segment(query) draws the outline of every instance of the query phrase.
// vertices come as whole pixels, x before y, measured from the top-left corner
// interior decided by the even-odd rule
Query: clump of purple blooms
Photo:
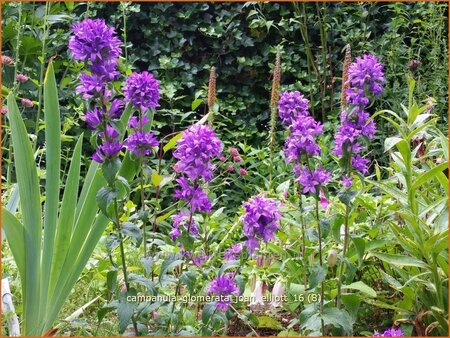
[[[382,93],[385,80],[383,70],[383,65],[379,63],[375,55],[367,54],[362,57],[357,57],[355,62],[350,65],[348,75],[348,81],[349,87],[345,93],[348,106],[340,115],[341,124],[338,129],[335,140],[335,146],[333,153],[340,158],[344,157],[346,154],[350,154],[351,158],[349,165],[361,173],[365,175],[368,171],[369,160],[364,158],[359,154],[364,148],[361,143],[365,139],[373,139],[376,129],[373,119],[369,121],[370,115],[366,110],[370,100],[370,96],[378,96]],[[343,179],[344,186],[347,188],[351,186],[351,177],[348,176]]]
[[[309,116],[308,107],[309,102],[298,90],[293,92],[284,92],[281,96],[278,103],[278,107],[279,115],[284,125],[289,126],[296,121],[297,121],[299,116]]]
[[[107,83],[115,79],[119,73],[116,69],[118,62],[118,58],[122,53],[120,46],[121,42],[113,28],[106,25],[103,19],[86,19],[81,22],[73,25],[72,28],[73,34],[70,39],[68,46],[72,53],[74,59],[85,62],[91,73],[82,73],[80,76],[81,83],[76,89],[78,93],[82,94],[83,98],[88,99],[100,97],[109,97],[110,93],[107,89]]]
[[[101,137],[101,143],[92,157],[94,161],[102,164],[105,160],[115,158],[123,147],[122,143],[118,139],[119,134],[113,126],[115,121],[119,119],[123,112],[123,104],[121,100],[115,99],[110,102],[112,95],[112,90],[108,89],[108,84],[112,81],[116,79],[119,73],[116,69],[118,63],[118,59],[122,52],[120,48],[121,42],[113,28],[106,25],[104,20],[100,19],[86,19],[81,22],[73,25],[72,28],[73,34],[69,41],[69,45],[73,58],[80,61],[84,61],[90,72],[80,74],[80,84],[76,90],[85,99],[91,100],[92,107],[85,112],[85,120],[89,129],[94,130],[96,134]]]
[[[243,231],[247,239],[245,244],[248,248],[248,251],[251,255],[256,249],[260,247],[260,241],[262,240],[266,242],[274,238],[275,231],[280,228],[279,222],[281,215],[278,202],[273,199],[260,195],[259,195],[254,197],[244,204],[245,211]]]
[[[239,257],[238,256],[242,251],[242,245],[240,244],[235,243],[229,248],[225,251],[224,258],[227,261],[235,260]]]
[[[123,91],[125,98],[125,102],[131,102],[133,106],[138,107],[142,111],[146,111],[151,108],[152,109],[156,109],[159,105],[160,94],[159,87],[159,83],[150,72],[145,71],[141,73],[133,73],[127,78],[125,88],[124,86]]]
[[[179,237],[181,236],[182,230],[180,227],[182,227],[187,230],[188,228],[192,235],[197,236],[198,234],[198,230],[197,225],[193,218],[192,217],[191,218],[189,213],[185,212],[180,212],[180,213],[172,217],[173,221],[173,229],[170,233],[170,238],[174,241]]]
[[[211,203],[206,192],[201,186],[202,182],[209,182],[213,176],[212,172],[214,168],[212,161],[215,158],[220,158],[222,153],[223,144],[215,134],[214,130],[208,125],[195,124],[184,131],[176,149],[173,155],[178,161],[174,166],[176,172],[181,173],[181,177],[176,180],[179,186],[175,191],[174,196],[187,204],[188,212],[180,212],[191,220],[195,212],[210,212],[212,207]],[[174,222],[173,227],[176,234],[179,226]],[[188,226],[188,234],[192,233],[192,229]],[[175,220],[180,216],[175,216]]]
[[[240,293],[238,286],[231,273],[216,277],[209,285],[207,289],[208,294],[214,293],[213,294],[220,299],[216,301],[216,305],[219,310],[226,312],[232,302],[232,295],[238,296]]]
[[[310,115],[308,108],[309,101],[299,92],[294,92],[285,92],[281,95],[278,107],[280,116],[283,124],[288,125],[290,133],[286,139],[284,149],[285,160],[289,163],[294,163],[294,173],[298,176],[296,180],[302,188],[303,193],[311,193],[317,196],[321,193],[323,200],[324,196],[322,188],[331,180],[331,174],[320,165],[312,167],[310,159],[321,154],[321,149],[315,138],[323,132],[323,126]]]
[[[175,166],[175,171],[184,173],[192,182],[201,178],[208,182],[213,178],[212,172],[213,166],[210,159],[221,156],[223,146],[221,141],[215,134],[214,130],[208,125],[197,124],[192,126],[184,132],[182,138],[179,140],[177,148],[173,155],[178,161]]]
[[[379,332],[374,333],[373,337],[402,337],[404,336],[403,332],[399,329],[392,328],[384,331],[383,334],[377,333]]]

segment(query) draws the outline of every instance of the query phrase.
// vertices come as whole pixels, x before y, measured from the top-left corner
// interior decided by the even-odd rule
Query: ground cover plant
[[[447,82],[448,72],[446,4],[339,4],[315,3],[269,4],[241,3],[137,4],[62,3],[8,3],[3,6],[2,87],[2,278],[8,279],[17,313],[3,313],[2,334],[11,334],[11,317],[18,315],[22,335],[234,336],[448,336],[448,189]],[[364,22],[370,14],[376,22]]]

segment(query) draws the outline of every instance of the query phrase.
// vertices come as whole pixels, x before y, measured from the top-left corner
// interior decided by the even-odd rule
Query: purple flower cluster
[[[133,73],[127,78],[125,86],[122,90],[124,94],[126,102],[131,102],[131,104],[139,109],[139,117],[135,116],[131,116],[128,122],[128,127],[130,127],[132,131],[125,142],[127,149],[137,156],[148,156],[159,143],[155,135],[151,132],[144,131],[143,128],[146,124],[150,122],[150,118],[146,115],[149,108],[156,109],[159,105],[160,94],[159,89],[159,82],[149,73],[145,71],[141,73]]]
[[[182,172],[192,181],[202,178],[207,182],[211,180],[213,176],[212,173],[213,166],[210,160],[215,157],[220,157],[223,145],[219,138],[215,134],[214,130],[208,125],[197,124],[192,126],[184,132],[182,137],[178,143],[178,147],[173,155],[178,161],[174,169],[178,172]]]
[[[282,123],[288,126],[298,119],[299,116],[309,116],[308,108],[309,102],[298,90],[293,92],[286,92],[282,93],[278,103],[278,107],[279,115],[282,121]]]
[[[362,57],[357,57],[355,62],[350,65],[348,75],[348,83],[349,87],[346,91],[346,100],[349,105],[340,115],[341,124],[338,129],[335,140],[335,146],[333,153],[341,158],[347,153],[351,153],[351,166],[358,171],[365,175],[368,171],[369,160],[365,159],[357,153],[364,149],[360,142],[365,138],[373,139],[376,129],[373,119],[369,121],[370,114],[365,110],[369,104],[370,100],[370,96],[378,96],[382,93],[385,80],[383,72],[383,66],[374,55],[367,54]],[[348,186],[348,178],[344,185]]]
[[[73,34],[70,39],[68,46],[72,53],[73,58],[81,61],[85,61],[91,73],[82,73],[80,76],[81,83],[76,89],[78,93],[82,94],[83,98],[88,99],[100,97],[109,97],[110,93],[106,87],[107,82],[115,79],[119,74],[116,68],[118,64],[118,58],[122,53],[120,48],[121,42],[113,28],[106,25],[105,21],[101,19],[86,19],[81,22],[73,25],[72,28]]]
[[[295,164],[294,171],[297,176],[298,177],[296,181],[303,187],[303,193],[311,192],[312,194],[316,194],[320,191],[320,187],[324,186],[331,181],[331,173],[326,170],[321,166],[319,166],[315,170],[311,170],[303,165]]]
[[[181,188],[176,189],[174,194],[176,198],[184,200],[185,203],[190,205],[190,209],[192,213],[199,212],[210,212],[212,207],[207,195],[203,189],[196,182],[191,186],[188,180],[184,177],[180,177],[180,178],[176,180],[180,187]]]
[[[133,73],[127,78],[125,86],[122,90],[124,94],[126,102],[131,102],[134,106],[138,108],[143,112],[149,109],[156,109],[159,105],[160,94],[159,87],[159,83],[152,74],[146,71],[139,73]]]
[[[181,236],[182,230],[180,227],[182,227],[187,230],[189,229],[189,231],[192,235],[197,236],[198,234],[198,230],[197,225],[189,213],[185,212],[181,212],[176,215],[172,217],[173,221],[173,229],[170,233],[170,238],[174,241],[179,237]]]
[[[124,146],[119,140],[119,132],[113,127],[114,121],[120,119],[124,110],[124,106],[121,100],[115,99],[109,102],[112,96],[112,91],[108,89],[108,85],[112,80],[116,79],[119,73],[116,69],[118,63],[118,59],[122,52],[120,48],[121,43],[114,29],[106,25],[104,20],[100,19],[86,19],[72,26],[73,34],[69,41],[69,48],[74,59],[84,61],[89,70],[89,73],[81,73],[80,78],[81,84],[77,87],[76,91],[81,94],[84,99],[92,100],[93,105],[92,108],[87,110],[84,116],[88,128],[95,131],[96,134],[100,136],[102,142],[92,156],[93,160],[102,164],[105,160],[115,158]]]
[[[373,337],[402,337],[404,336],[403,332],[399,329],[392,328],[384,331],[383,334],[377,333],[379,332],[374,333]]]
[[[279,221],[281,217],[278,203],[274,200],[261,195],[254,197],[244,204],[245,211],[243,231],[247,238],[245,244],[248,248],[249,253],[252,254],[255,250],[260,247],[260,241],[262,240],[266,242],[274,238],[274,233],[280,226]]]
[[[285,142],[284,154],[288,163],[296,162],[304,153],[311,156],[319,155],[321,150],[314,137],[322,133],[322,125],[314,120],[310,115],[303,115],[292,123],[290,126],[291,132]]]
[[[225,275],[216,277],[209,285],[207,289],[208,294],[214,293],[220,299],[216,303],[217,308],[222,311],[226,312],[232,302],[231,295],[239,296],[240,292],[236,282],[231,274],[227,274]]]
[[[192,126],[183,132],[182,137],[178,142],[178,146],[173,155],[178,160],[174,167],[175,171],[183,175],[175,181],[180,185],[175,191],[174,196],[180,200],[184,201],[188,207],[189,212],[187,213],[192,219],[192,214],[196,212],[210,212],[212,207],[211,202],[201,185],[201,180],[208,183],[212,178],[213,165],[211,161],[214,158],[221,158],[223,144],[215,134],[214,131],[209,125],[203,125],[197,124]],[[177,226],[174,222],[173,226],[175,230]]]
[[[321,154],[321,149],[315,138],[323,132],[323,127],[321,123],[317,121],[309,114],[308,105],[308,100],[304,98],[302,94],[297,91],[295,92],[286,92],[281,95],[279,106],[279,113],[283,123],[288,125],[290,133],[286,139],[284,149],[285,160],[289,163],[295,163],[294,172],[297,176],[296,180],[303,189],[303,193],[311,193],[317,195],[322,194],[321,199],[325,201],[322,187],[326,185],[331,179],[331,174],[319,165],[317,168],[311,167],[310,158]]]
[[[158,140],[152,132],[145,132],[141,130],[137,130],[137,131],[129,135],[126,141],[126,145],[129,151],[133,152],[137,156],[149,156],[154,147],[157,147],[159,144]]]
[[[225,251],[224,258],[227,261],[236,260],[238,256],[242,251],[242,246],[239,244],[234,243],[230,248],[229,248]]]

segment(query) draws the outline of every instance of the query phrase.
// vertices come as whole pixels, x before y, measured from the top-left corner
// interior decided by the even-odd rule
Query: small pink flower
[[[247,174],[249,173],[245,170],[247,169],[241,168],[239,168],[240,175],[245,176],[249,175]]]
[[[30,100],[26,98],[22,98],[21,100],[21,104],[25,107],[30,108],[34,106],[33,102]]]
[[[221,156],[219,159],[220,161],[225,162],[226,161],[226,157],[225,156]]]
[[[227,171],[230,172],[234,172],[234,168],[233,165],[229,165],[227,168]]]
[[[325,211],[327,210],[330,204],[329,200],[326,197],[323,191],[323,189],[321,189],[319,195],[320,199],[320,203],[322,207]]]
[[[238,156],[233,157],[233,161],[237,163],[238,163],[242,162],[242,158],[238,155]]]
[[[27,78],[29,77],[23,74],[19,73],[16,76],[16,81],[21,82],[19,83],[24,83],[28,81],[29,78]]]
[[[1,113],[4,115],[6,115],[8,111],[7,108],[8,107],[2,107]]]
[[[229,152],[232,157],[236,157],[239,156],[239,153],[237,149],[233,147],[230,147],[229,150]]]
[[[14,60],[11,57],[3,55],[1,57],[1,63],[5,65],[10,65],[14,64]]]
[[[124,282],[121,286],[121,292],[123,293],[127,292],[127,288],[125,283]]]

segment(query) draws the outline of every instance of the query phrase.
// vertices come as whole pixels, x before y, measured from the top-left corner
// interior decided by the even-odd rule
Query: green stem
[[[123,237],[121,231],[120,219],[118,209],[118,205],[116,197],[114,200],[114,210],[116,218],[115,223],[119,240],[119,244],[121,257],[122,268],[123,272],[124,280],[126,286],[127,292],[130,290],[130,286],[129,282],[128,277],[125,252],[123,242]],[[133,314],[131,319],[132,321],[133,327],[135,331],[135,334],[138,335],[138,330],[136,321]]]
[[[123,26],[123,31],[124,49],[124,55],[126,63],[128,61],[127,44],[127,28],[126,24],[127,18],[126,13],[125,6],[126,5],[122,4]]]
[[[347,251],[348,243],[348,231],[349,215],[350,209],[348,204],[346,204],[345,217],[344,228],[345,226],[343,250],[342,255],[342,256],[339,267],[338,284],[337,288],[337,292],[336,305],[339,310],[341,306],[341,287],[343,280],[343,276],[344,262]]]
[[[42,109],[43,86],[44,78],[45,60],[47,52],[47,47],[48,25],[48,17],[50,12],[51,4],[50,2],[46,2],[44,23],[43,28],[42,48],[41,57],[40,75],[39,79],[38,98],[38,107],[36,116],[35,127],[35,134],[36,138],[33,144],[33,150],[35,150],[37,145],[38,139],[39,128],[40,116]]]
[[[304,282],[304,289],[306,293],[307,287],[307,269],[308,261],[306,255],[306,225],[304,221],[303,213],[301,189],[299,185],[299,205],[300,217],[302,233],[302,251],[304,270],[303,276]]]
[[[318,231],[319,245],[319,264],[321,268],[323,267],[322,248],[322,239],[319,214],[319,203],[318,196],[316,196],[316,205],[315,212],[317,224]],[[323,317],[324,301],[324,283],[322,280],[321,285],[321,289],[320,294],[321,292],[320,303],[321,325],[321,331],[323,337],[325,334],[325,330]]]

